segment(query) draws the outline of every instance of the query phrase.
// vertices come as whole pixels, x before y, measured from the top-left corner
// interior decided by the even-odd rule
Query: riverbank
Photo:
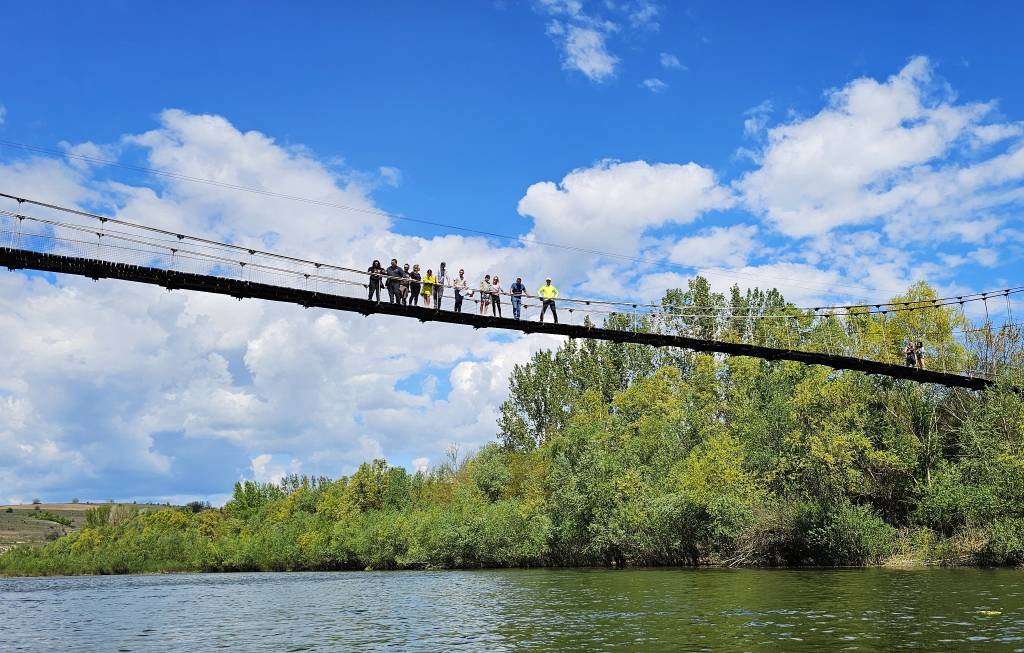
[[[559,527],[541,507],[506,501],[489,502],[478,494],[456,497],[446,510],[431,508],[355,511],[329,516],[330,484],[318,488],[302,483],[288,493],[278,486],[240,485],[225,509],[150,508],[102,506],[89,513],[83,528],[42,546],[21,546],[0,555],[0,574],[6,577],[206,572],[477,569],[488,568],[620,568],[694,566],[717,568],[801,567],[815,568],[855,566],[910,569],[958,566],[1017,566],[1024,556],[1024,535],[1001,522],[948,537],[926,528],[902,529],[820,514],[816,516],[827,528],[808,526],[802,513],[782,528],[777,512],[764,514],[717,548],[694,553],[693,543],[675,540],[676,550],[662,549],[653,561],[620,550],[619,556],[567,558],[558,548],[557,534]],[[256,493],[281,492],[280,496],[254,507],[251,500]],[[845,510],[857,518],[864,513],[848,506]],[[782,511],[792,517],[793,505]],[[679,528],[694,528],[681,521]]]

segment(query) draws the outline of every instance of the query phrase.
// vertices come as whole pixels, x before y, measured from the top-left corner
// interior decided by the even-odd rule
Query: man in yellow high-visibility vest
[[[538,294],[542,301],[542,309],[540,315],[540,322],[544,321],[545,312],[550,308],[554,321],[557,325],[558,321],[555,300],[559,295],[557,288],[552,285],[552,280],[547,277],[545,285],[538,290]]]

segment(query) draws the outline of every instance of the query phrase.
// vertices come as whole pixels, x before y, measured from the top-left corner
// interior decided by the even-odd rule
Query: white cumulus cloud
[[[350,472],[361,461],[382,455],[398,465],[433,456],[455,442],[467,451],[495,437],[498,404],[504,399],[511,367],[560,339],[513,337],[496,344],[485,331],[464,332],[455,325],[432,325],[427,346],[408,347],[408,338],[389,336],[410,329],[403,319],[383,317],[370,318],[197,293],[169,292],[147,286],[58,276],[55,281],[4,272],[0,277],[0,328],[8,332],[4,375],[0,375],[0,446],[10,454],[0,461],[0,484],[8,498],[45,496],[170,496],[208,482],[195,467],[207,459],[202,451],[238,452],[233,477],[271,478],[292,471],[335,476]],[[93,179],[94,167],[35,157],[0,163],[0,186],[33,197],[69,206],[87,204],[109,214],[181,232],[365,268],[371,258],[398,258],[429,266],[446,259],[452,271],[464,266],[473,284],[486,271],[527,277],[545,261],[571,271],[570,257],[531,246],[495,246],[480,238],[441,236],[429,239],[395,234],[383,215],[282,200],[181,179],[185,175],[376,211],[364,185],[353,184],[301,148],[282,147],[264,133],[239,131],[223,117],[164,111],[157,129],[125,136],[117,146],[141,149],[149,165],[178,175],[151,178],[152,188]],[[430,372],[418,394],[395,389],[402,379]],[[71,152],[108,152],[107,146],[67,146]],[[581,279],[579,271],[559,279],[567,290]],[[445,378],[451,391],[437,392],[438,378]]]
[[[677,263],[700,268],[725,266],[732,267],[740,267],[746,264],[751,253],[757,246],[758,227],[740,224],[728,227],[714,227],[697,235],[679,239],[671,249],[669,259]]]
[[[1020,198],[1005,186],[1024,180],[1024,148],[1014,147],[987,159],[961,163],[955,156],[960,145],[980,140],[990,142],[1012,137],[1015,127],[986,124],[992,103],[958,103],[949,91],[934,82],[932,65],[925,57],[917,57],[884,82],[862,77],[828,94],[828,106],[815,115],[769,128],[765,145],[757,158],[761,165],[736,183],[748,206],[790,237],[820,235],[841,227],[868,223],[884,218],[893,237],[929,238],[942,232],[947,222],[971,220],[971,215]],[[762,128],[756,115],[751,118],[750,128]]]
[[[662,67],[670,69],[678,69],[685,70],[688,68],[682,64],[680,60],[676,55],[665,52],[661,52],[659,58],[659,60]]]
[[[593,28],[570,25],[564,30],[564,50],[563,67],[580,71],[592,81],[600,82],[614,76],[619,59],[607,51],[605,34]]]
[[[642,81],[640,85],[653,93],[660,93],[669,87],[667,83],[657,78],[650,78]]]
[[[671,223],[684,224],[691,222],[704,212],[732,206],[733,198],[729,190],[720,185],[713,171],[697,164],[649,163],[642,161],[622,162],[607,160],[588,168],[574,170],[557,183],[546,181],[531,185],[518,205],[519,213],[535,219],[534,236],[540,241],[566,242],[613,252],[630,254],[637,249],[641,235],[648,229]]]

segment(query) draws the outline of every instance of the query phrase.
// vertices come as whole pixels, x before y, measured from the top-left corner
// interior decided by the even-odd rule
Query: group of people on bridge
[[[392,259],[389,267],[385,268],[375,259],[367,271],[369,278],[367,300],[381,302],[381,290],[386,290],[389,302],[393,304],[431,307],[440,311],[446,289],[451,288],[454,296],[454,311],[461,314],[464,300],[473,297],[474,292],[478,292],[479,315],[486,315],[489,308],[493,317],[502,317],[502,296],[509,296],[514,319],[521,320],[523,300],[531,296],[520,276],[507,289],[503,289],[498,275],[485,274],[475,291],[470,288],[463,269],[459,270],[457,276],[450,276],[443,261],[435,274],[431,268],[422,273],[420,264],[399,266],[397,259]],[[539,320],[543,323],[546,312],[550,309],[554,322],[558,323],[556,303],[559,293],[548,277],[545,283],[536,293],[543,303]]]
[[[906,366],[915,367],[919,369],[925,369],[924,362],[924,349],[923,342],[919,340],[917,341],[909,341],[904,349],[905,361]]]

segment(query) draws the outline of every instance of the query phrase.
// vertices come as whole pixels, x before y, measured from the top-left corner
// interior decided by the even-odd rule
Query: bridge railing
[[[626,331],[640,331],[849,357],[895,364],[904,363],[903,348],[909,340],[924,342],[924,361],[929,369],[974,376],[992,377],[1007,368],[1023,365],[1021,326],[1013,321],[1014,304],[1024,287],[955,298],[909,297],[877,305],[802,308],[746,301],[730,302],[721,297],[700,305],[677,298],[656,303],[632,303],[612,298],[561,297],[557,306],[563,320],[577,324],[586,322]],[[366,298],[370,277],[365,270],[278,254],[243,245],[220,242],[43,204],[30,214],[21,206],[0,210],[0,247],[205,275],[342,296]],[[523,304],[523,319],[536,319],[541,303],[529,297]],[[445,289],[441,310],[452,310],[454,301],[452,289]],[[466,312],[481,310],[478,293],[463,304]],[[967,307],[984,304],[984,319],[970,319],[982,310],[969,312]],[[507,298],[501,298],[505,314],[511,313]]]

